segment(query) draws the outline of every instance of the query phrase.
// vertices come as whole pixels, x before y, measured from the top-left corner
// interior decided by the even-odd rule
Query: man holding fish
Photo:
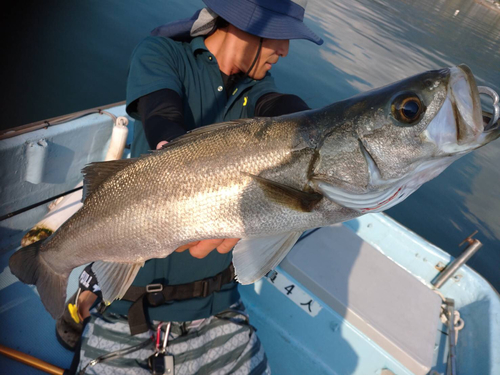
[[[158,149],[168,142],[196,128],[214,123],[258,116],[276,116],[309,109],[306,103],[297,96],[280,94],[268,72],[277,61],[288,54],[290,39],[307,39],[321,45],[322,41],[302,23],[306,1],[265,2],[206,0],[207,7],[196,13],[191,20],[162,26],[154,30],[151,36],[142,41],[133,53],[127,87],[127,112],[136,119],[132,157],[139,156],[152,149]],[[238,243],[238,238],[196,240],[181,246],[167,258],[148,260],[131,285],[143,295],[141,290],[152,284],[158,285],[157,289],[181,285],[185,293],[169,300],[162,298],[162,303],[144,303],[142,295],[132,310],[133,301],[124,299],[116,301],[107,308],[106,313],[128,315],[129,321],[123,319],[105,327],[110,332],[122,331],[133,320],[134,343],[148,336],[146,316],[156,325],[161,321],[171,321],[183,333],[172,333],[177,338],[209,331],[232,332],[231,345],[217,343],[217,337],[190,339],[193,348],[198,347],[199,354],[189,361],[183,361],[175,354],[175,373],[196,373],[212,362],[218,363],[213,372],[269,373],[266,357],[241,303],[233,275],[231,249]],[[58,322],[59,339],[69,345],[79,334],[79,330],[67,311]],[[88,289],[79,295],[79,318],[90,317],[88,310],[97,297]],[[218,276],[224,283],[200,297],[196,295],[196,284]],[[98,350],[113,351],[105,347],[93,345],[86,339],[82,348],[81,369],[94,359],[89,353]],[[92,317],[87,329],[86,337],[100,335],[94,331],[95,324],[102,325],[103,321]],[[134,355],[146,363],[151,351],[140,349]],[[233,322],[227,321],[225,327],[220,327],[221,318],[229,313]],[[168,353],[176,352],[175,339],[168,342]],[[95,277],[88,266],[84,274],[87,282],[90,273],[95,288]],[[108,363],[101,363],[92,370],[99,373],[99,366],[110,367]],[[139,373],[139,369],[126,369],[125,373]],[[112,373],[120,373],[115,367]]]
[[[97,279],[106,308],[103,320],[93,315],[83,336],[80,367],[82,372],[147,373],[158,373],[189,373],[269,373],[265,355],[240,302],[233,276],[242,284],[253,283],[279,264],[305,229],[340,223],[370,212],[380,212],[399,203],[463,155],[500,137],[497,103],[489,125],[483,123],[479,92],[498,98],[489,88],[478,88],[471,70],[465,65],[423,73],[319,109],[309,110],[300,97],[278,94],[268,71],[288,50],[288,39],[301,38],[321,44],[321,40],[302,24],[305,1],[205,0],[209,8],[186,20],[158,28],[135,49],[131,62],[127,90],[127,111],[144,125],[137,126],[131,156],[138,156],[148,148],[163,147],[152,154],[133,159],[91,164],[84,169],[84,206],[46,240],[21,249],[12,256],[9,263],[12,273],[25,283],[35,284],[46,309],[57,319],[65,312],[67,278],[73,268],[92,262],[92,279]],[[157,328],[157,349],[152,349],[148,332],[152,328]],[[81,314],[85,315],[83,306],[89,293],[82,293]],[[167,329],[161,346],[162,326]]]

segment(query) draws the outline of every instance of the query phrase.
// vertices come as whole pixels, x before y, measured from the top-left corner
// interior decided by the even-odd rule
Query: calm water
[[[272,70],[282,91],[299,94],[312,107],[318,107],[426,70],[465,63],[471,67],[480,85],[488,85],[500,93],[500,13],[469,0],[358,0],[310,0],[308,8],[309,25],[326,41],[322,47],[303,41],[292,41],[290,55]],[[88,108],[124,100],[125,84],[128,59],[135,45],[157,25],[189,16],[202,5],[201,1],[133,0],[88,0],[75,2],[36,1],[20,10],[9,6],[1,26],[4,39],[2,79],[6,84],[2,97],[3,129]],[[500,140],[457,161],[440,176],[424,186],[403,203],[388,211],[391,216],[430,241],[454,255],[459,253],[458,243],[477,228],[484,248],[468,262],[500,291]]]

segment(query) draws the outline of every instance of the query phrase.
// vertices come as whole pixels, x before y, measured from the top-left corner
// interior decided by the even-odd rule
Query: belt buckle
[[[148,284],[146,287],[146,292],[149,293],[155,293],[162,292],[163,290],[163,284]]]
[[[163,285],[161,284],[150,284],[146,286],[147,298],[148,301],[150,305],[151,306],[155,307],[161,305],[165,303],[165,298],[162,292],[163,290]]]

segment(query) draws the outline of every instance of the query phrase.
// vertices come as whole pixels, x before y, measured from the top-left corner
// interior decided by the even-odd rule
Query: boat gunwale
[[[0,140],[2,140],[14,137],[31,132],[42,129],[63,124],[65,122],[59,123],[56,122],[66,119],[69,121],[76,118],[89,114],[98,113],[102,112],[103,110],[119,106],[126,104],[126,101],[121,101],[119,102],[113,103],[106,105],[91,108],[47,119],[30,123],[16,127],[0,131]]]

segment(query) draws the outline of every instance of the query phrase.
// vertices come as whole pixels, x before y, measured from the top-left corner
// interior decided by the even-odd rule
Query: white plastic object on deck
[[[45,168],[45,164],[48,152],[48,144],[45,139],[41,139],[37,142],[32,142],[27,144],[26,151],[26,156],[27,164],[25,172],[25,181],[29,182],[33,184],[38,184],[42,182]]]

